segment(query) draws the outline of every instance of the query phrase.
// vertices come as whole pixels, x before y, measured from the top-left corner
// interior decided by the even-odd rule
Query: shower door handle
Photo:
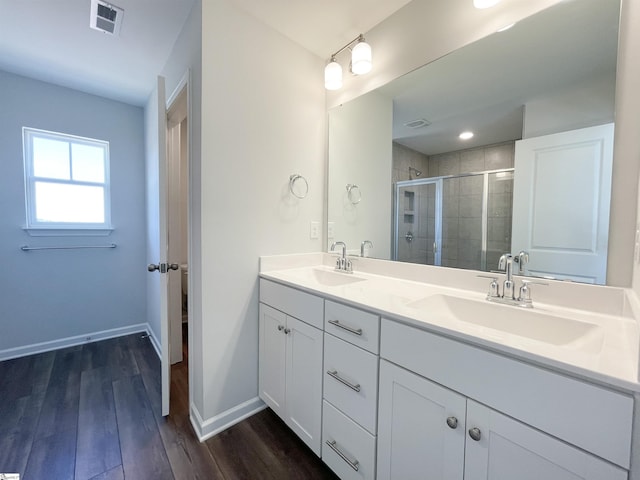
[[[433,244],[433,251],[434,255],[436,254],[438,250],[437,244],[435,241]]]

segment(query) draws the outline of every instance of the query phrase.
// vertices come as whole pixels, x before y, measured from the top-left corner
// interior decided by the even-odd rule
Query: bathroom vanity
[[[354,260],[354,274],[334,271],[335,257],[327,254],[262,257],[260,279],[260,396],[341,479],[421,479],[427,471],[433,479],[567,479],[612,480],[636,478],[632,452],[634,396],[638,390],[638,334],[636,297],[622,289],[556,282],[533,293],[533,310],[486,302],[487,279],[476,278],[475,273],[367,259]]]

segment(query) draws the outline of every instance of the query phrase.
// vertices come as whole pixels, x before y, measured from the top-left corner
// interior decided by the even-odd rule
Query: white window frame
[[[23,127],[23,147],[25,182],[26,224],[24,228],[31,236],[70,235],[108,235],[112,232],[111,215],[110,172],[109,141],[100,140],[28,127]],[[64,141],[73,144],[88,145],[102,148],[104,152],[104,182],[95,182],[53,179],[48,177],[38,177],[34,176],[33,159],[33,138],[44,138]],[[104,222],[100,223],[74,222],[41,222],[36,219],[35,181],[44,181],[72,185],[101,186],[104,190]]]

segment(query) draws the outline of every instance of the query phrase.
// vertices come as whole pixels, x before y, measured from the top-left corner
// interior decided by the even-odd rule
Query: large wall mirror
[[[607,249],[610,203],[617,48],[620,5],[618,0],[580,0],[558,4],[439,59],[380,88],[329,111],[328,241],[345,241],[351,254],[409,262],[488,271],[497,270],[500,255],[513,254],[521,274],[599,284],[606,283]],[[460,139],[460,133],[473,131],[473,138]]]

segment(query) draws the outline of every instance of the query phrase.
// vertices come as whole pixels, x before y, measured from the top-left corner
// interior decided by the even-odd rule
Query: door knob
[[[149,264],[147,268],[149,272],[159,271],[161,273],[166,273],[170,270],[177,270],[180,268],[179,264],[173,264],[162,263],[158,264]]]
[[[456,429],[458,425],[458,421],[456,417],[452,416],[450,418],[449,416],[446,420],[447,425],[452,429]]]

